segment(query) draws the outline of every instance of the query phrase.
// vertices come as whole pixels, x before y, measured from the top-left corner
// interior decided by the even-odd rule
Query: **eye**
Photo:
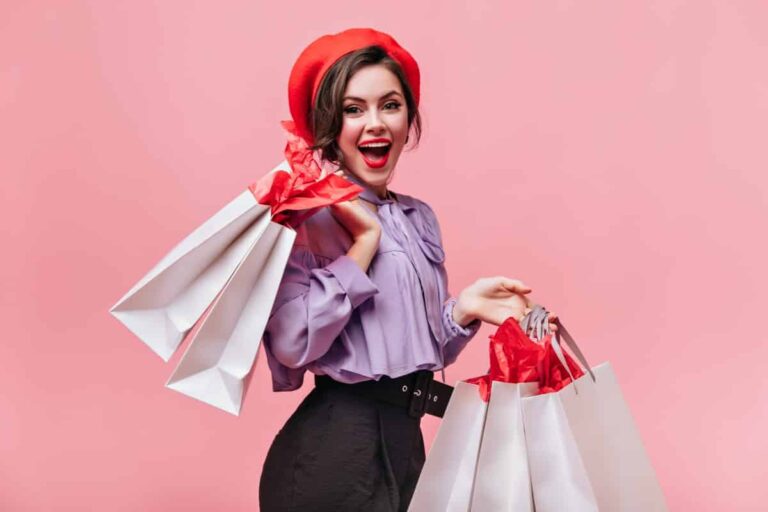
[[[357,107],[358,106],[353,105],[349,106],[344,109],[344,113],[348,113],[352,114],[356,113],[361,110]]]
[[[385,104],[385,108],[391,105],[393,105],[392,109],[396,109],[400,107],[400,103],[395,101],[392,101]]]

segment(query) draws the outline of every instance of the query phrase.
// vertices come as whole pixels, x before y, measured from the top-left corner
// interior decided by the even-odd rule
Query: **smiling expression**
[[[396,75],[382,64],[367,66],[357,71],[349,80],[344,93],[342,128],[337,140],[338,147],[343,157],[346,169],[363,181],[381,197],[386,196],[386,187],[404,146],[408,131],[408,112],[401,85]]]

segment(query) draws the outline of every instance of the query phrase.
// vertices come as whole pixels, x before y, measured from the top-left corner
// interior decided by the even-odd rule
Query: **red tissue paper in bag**
[[[540,345],[527,336],[514,318],[510,316],[490,337],[489,351],[490,355],[490,369],[488,374],[466,380],[466,382],[478,385],[481,398],[486,402],[490,399],[491,381],[513,383],[539,382],[539,394],[557,391],[571,382],[570,377],[554,351],[551,341],[552,334],[548,334]],[[567,353],[562,352],[575,378],[579,378],[584,373]]]
[[[289,138],[285,148],[285,155],[293,172],[279,171],[271,173],[248,187],[260,204],[269,205],[275,222],[294,228],[323,207],[357,197],[363,189],[356,184],[334,174],[321,177],[321,170],[305,140],[298,135],[293,121],[282,121],[281,123]]]
[[[502,323],[494,334],[490,335],[489,351],[490,359],[490,368],[488,374],[466,380],[466,382],[479,385],[481,397],[487,402],[490,396],[491,384],[493,380],[512,383],[539,382],[539,369],[544,357],[543,349],[527,337],[515,319],[511,317]]]

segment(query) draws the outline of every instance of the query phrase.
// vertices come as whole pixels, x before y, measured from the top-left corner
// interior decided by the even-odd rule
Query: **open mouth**
[[[391,143],[376,143],[372,144],[368,144],[359,146],[358,147],[367,165],[374,168],[382,166],[386,164],[391,147]]]

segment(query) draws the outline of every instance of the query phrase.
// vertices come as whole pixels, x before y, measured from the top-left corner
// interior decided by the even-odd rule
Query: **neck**
[[[386,184],[377,186],[371,185],[366,182],[357,176],[349,170],[345,168],[341,170],[345,175],[353,177],[354,179],[377,195],[381,199],[387,199],[389,195],[389,192]]]
[[[385,185],[378,187],[370,186],[370,189],[381,199],[387,199],[388,195],[388,191]]]

